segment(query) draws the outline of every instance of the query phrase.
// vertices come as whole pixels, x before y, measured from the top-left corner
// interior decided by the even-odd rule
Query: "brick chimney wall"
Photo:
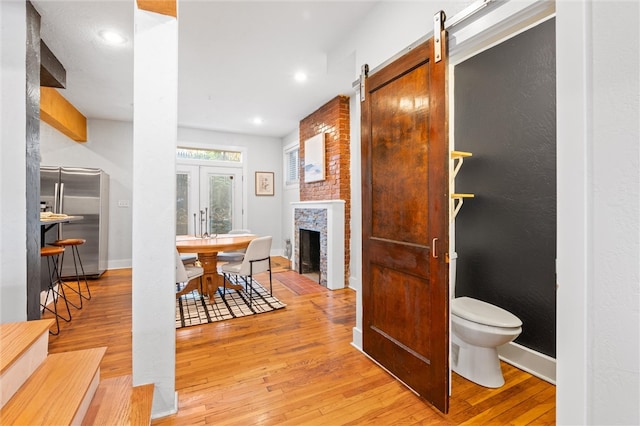
[[[345,284],[348,285],[350,256],[350,208],[351,204],[350,177],[350,131],[349,96],[339,95],[302,120],[299,127],[300,143],[299,151],[300,161],[300,201],[345,200]],[[304,142],[308,139],[320,133],[326,133],[325,142],[325,174],[326,178],[324,181],[304,183],[304,167],[305,163]]]

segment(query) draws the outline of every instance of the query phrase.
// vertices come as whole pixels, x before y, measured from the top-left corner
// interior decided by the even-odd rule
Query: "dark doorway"
[[[298,264],[299,265],[298,272],[301,274],[306,275],[318,282],[320,282],[320,232],[306,229],[299,229],[299,240],[300,244]]]
[[[556,190],[556,106],[555,20],[551,19],[465,61],[455,67],[455,149],[474,153],[456,177],[456,192],[475,193],[474,201],[466,202],[455,219],[457,263],[456,297],[467,296],[483,300],[510,311],[523,321],[523,331],[515,343],[555,358],[556,326]]]

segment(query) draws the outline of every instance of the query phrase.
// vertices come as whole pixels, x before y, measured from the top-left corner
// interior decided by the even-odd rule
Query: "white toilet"
[[[520,319],[511,313],[494,305],[475,299],[467,297],[460,297],[451,299],[450,311],[451,315],[451,364],[453,371],[469,380],[486,387],[493,388],[501,387],[505,383],[502,373],[498,356],[497,347],[512,341],[522,332],[522,323]],[[452,296],[455,283],[455,271],[456,263],[455,255],[451,257],[452,279]]]

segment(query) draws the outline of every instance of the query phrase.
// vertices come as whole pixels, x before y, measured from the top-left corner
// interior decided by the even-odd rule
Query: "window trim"
[[[299,142],[297,141],[288,145],[283,148],[283,187],[286,189],[292,189],[299,188],[300,176],[300,155]],[[293,151],[297,151],[298,155],[296,167],[297,167],[297,181],[293,182],[288,181],[289,173],[290,169],[289,168],[289,156]]]

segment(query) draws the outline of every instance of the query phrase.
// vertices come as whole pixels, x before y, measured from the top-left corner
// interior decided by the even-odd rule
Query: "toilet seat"
[[[494,305],[475,299],[467,297],[454,298],[451,302],[451,313],[459,317],[475,323],[498,327],[512,328],[522,326],[522,322],[518,317],[507,311]]]

